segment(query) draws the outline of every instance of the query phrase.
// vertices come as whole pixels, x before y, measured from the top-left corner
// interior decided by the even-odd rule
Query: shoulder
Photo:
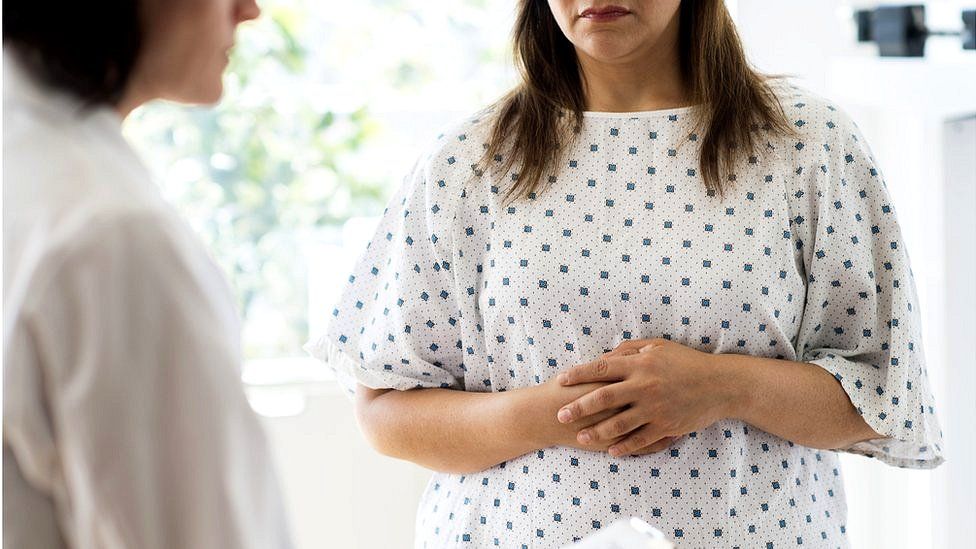
[[[4,191],[5,211],[3,227],[5,253],[9,251],[17,269],[30,267],[20,264],[20,257],[51,265],[84,259],[86,253],[146,254],[177,242],[179,217],[173,208],[167,204],[140,164],[124,161],[125,151],[120,150],[118,155],[90,141],[90,137],[70,126],[58,134],[40,126],[19,134],[14,142],[4,144]]]
[[[869,198],[873,201],[887,202],[889,198],[882,172],[862,132],[848,111],[833,100],[794,84],[780,82],[776,90],[783,110],[794,132],[792,136],[781,138],[778,150],[783,152],[783,161],[788,163],[791,174],[787,179],[787,190],[791,205],[800,214],[796,219],[800,224],[804,218],[813,218],[827,209],[836,209],[849,200],[857,202]],[[807,223],[808,230],[813,228]]]
[[[421,153],[406,179],[399,195],[399,204],[396,196],[392,205],[397,206],[412,201],[424,201],[429,209],[438,214],[440,218],[451,218],[457,210],[459,202],[481,179],[481,162],[487,144],[491,121],[487,111],[480,111],[444,126],[422,149]]]
[[[10,280],[4,283],[13,294],[23,294],[29,307],[82,285],[97,295],[106,296],[125,291],[124,287],[138,287],[143,291],[165,295],[178,291],[199,290],[196,295],[229,296],[226,284],[208,252],[175,212],[165,208],[133,206],[125,208],[115,208],[69,214],[53,222],[22,223],[18,226],[10,226],[5,219],[4,231],[5,251],[13,252],[8,256]]]
[[[776,148],[781,161],[788,163],[793,175],[792,179],[798,190],[808,192],[824,189],[832,185],[840,185],[850,190],[846,183],[850,181],[862,181],[865,186],[883,186],[884,182],[872,151],[860,129],[848,111],[836,102],[819,94],[789,82],[781,81],[774,88],[794,135],[778,137]]]
[[[778,98],[780,104],[788,115],[798,115],[810,113],[807,116],[826,116],[839,110],[838,106],[834,102],[822,95],[789,79],[770,79],[769,86]]]
[[[789,80],[778,79],[771,82],[771,87],[776,95],[787,121],[796,134],[790,138],[790,148],[801,155],[822,155],[833,151],[831,144],[860,144],[863,140],[859,128],[847,110],[833,100]]]
[[[165,202],[142,165],[109,120],[80,115],[72,118],[47,116],[43,113],[31,113],[20,110],[4,128],[4,198],[3,239],[12,279],[20,280],[20,289],[42,288],[53,273],[81,266],[93,267],[93,262],[118,260],[115,264],[131,266],[133,261],[150,260],[172,255],[177,246],[184,246],[176,212]]]
[[[103,109],[88,112],[54,115],[24,109],[5,120],[3,140],[4,165],[3,170],[5,200],[9,200],[8,211],[14,212],[16,217],[42,219],[52,223],[82,215],[98,216],[115,210],[142,209],[162,206],[165,202],[147,170],[123,137],[117,119]]]
[[[451,123],[440,130],[435,139],[428,143],[421,157],[420,166],[432,175],[449,175],[456,177],[478,176],[477,165],[484,154],[491,128],[491,110],[485,109]]]
[[[53,232],[65,238],[52,239],[48,251],[52,264],[59,264],[58,271],[86,267],[142,271],[153,275],[165,272],[167,277],[177,273],[188,274],[199,274],[197,266],[211,263],[210,257],[191,230],[176,212],[166,208],[134,206],[124,208],[116,208],[80,215],[75,219],[68,219]]]
[[[76,234],[76,244],[71,248],[82,251],[79,255],[86,255],[85,251],[102,250],[140,261],[164,264],[185,264],[197,259],[197,252],[206,252],[190,228],[173,208],[134,204],[129,207],[103,211],[86,219],[86,226]]]

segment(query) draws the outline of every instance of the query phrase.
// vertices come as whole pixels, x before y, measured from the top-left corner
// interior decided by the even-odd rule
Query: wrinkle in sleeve
[[[866,423],[885,437],[861,442],[836,450],[873,457],[895,467],[929,469],[944,462],[942,435],[926,368],[916,287],[904,241],[887,186],[859,129],[842,111],[827,106],[820,116],[811,116],[805,123],[822,124],[825,134],[814,142],[798,142],[796,150],[813,148],[816,154],[802,155],[797,171],[798,179],[809,182],[794,190],[790,198],[798,208],[794,221],[807,278],[806,304],[796,344],[797,360],[818,365],[835,376]]]
[[[440,388],[463,389],[463,370],[459,322],[460,312],[452,268],[453,250],[452,227],[458,192],[442,179],[431,175],[431,162],[450,162],[435,154],[429,162],[419,162],[390,201],[366,250],[357,262],[333,311],[325,333],[309,342],[305,348],[312,356],[325,361],[333,370],[346,394],[352,397],[357,383],[376,389],[408,390],[418,388]]]

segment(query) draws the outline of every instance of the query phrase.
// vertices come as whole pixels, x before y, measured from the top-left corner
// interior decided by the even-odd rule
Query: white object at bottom
[[[674,545],[668,540],[661,531],[639,518],[633,517],[616,521],[606,528],[575,543],[562,549],[674,549]]]

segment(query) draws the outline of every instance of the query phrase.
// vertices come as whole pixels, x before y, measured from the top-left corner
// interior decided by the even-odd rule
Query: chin
[[[203,105],[214,105],[220,102],[223,94],[222,86],[210,93],[204,96],[199,103]]]
[[[634,50],[630,48],[609,45],[600,47],[591,47],[586,50],[587,55],[600,62],[609,63],[626,59]]]
[[[610,35],[590,37],[583,51],[589,56],[594,59],[603,62],[611,62],[623,59],[633,54],[638,49],[632,44],[630,40],[620,39],[623,37]]]

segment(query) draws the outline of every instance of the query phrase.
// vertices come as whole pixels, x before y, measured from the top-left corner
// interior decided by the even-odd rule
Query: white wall
[[[371,449],[358,430],[350,401],[330,382],[249,389],[249,395],[257,409],[272,413],[277,410],[287,413],[282,417],[264,417],[275,456],[297,549],[341,548],[346,549],[390,549],[412,547],[416,507],[431,472],[410,463],[381,456]]]
[[[953,380],[945,388],[947,416],[945,420],[952,460],[935,477],[934,492],[946,495],[933,501],[938,528],[935,534],[935,547],[949,547],[976,540],[976,473],[976,436],[972,436],[976,425],[976,368],[971,367],[976,361],[976,285],[976,172],[976,116],[947,123],[944,134],[947,160],[945,214],[943,225],[949,235],[944,249],[946,258],[956,258],[945,274],[945,294],[953,298],[946,300],[945,340],[955,342],[946,348],[945,378]]]

